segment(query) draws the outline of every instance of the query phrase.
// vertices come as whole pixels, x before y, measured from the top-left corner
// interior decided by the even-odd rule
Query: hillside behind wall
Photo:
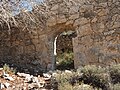
[[[24,27],[26,21],[30,19],[23,18],[22,15],[24,16],[26,14],[21,14],[20,18],[19,15],[17,21],[23,21],[23,23],[18,24],[20,25],[19,27],[15,27],[11,26],[11,34],[10,34],[3,28],[1,29],[0,36],[1,43],[0,44],[0,62],[15,64],[18,66],[28,68],[32,70],[33,72],[37,72],[40,70],[46,71],[44,70],[54,69],[55,58],[53,53],[54,49],[53,43],[56,36],[62,32],[68,30],[75,30],[77,33],[77,37],[73,39],[73,44],[74,58],[75,68],[89,64],[91,64],[104,65],[102,66],[108,65],[111,63],[119,63],[120,61],[120,8],[120,1],[118,0],[46,0],[44,4],[38,8],[33,10],[32,13],[29,13],[33,19],[40,21],[39,20],[43,23],[38,23],[42,25],[42,26],[38,28],[39,27],[28,29],[31,25],[34,26],[34,23],[35,22],[29,22],[33,24],[28,25],[28,27],[23,30],[20,26]],[[42,10],[42,13],[38,13],[41,12]],[[39,18],[35,18],[38,17],[39,15]]]

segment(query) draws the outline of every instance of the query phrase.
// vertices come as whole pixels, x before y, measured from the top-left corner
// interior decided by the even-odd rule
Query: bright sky
[[[19,6],[20,7],[15,7],[15,10],[13,11],[13,15],[19,14],[21,12],[18,10],[24,9],[28,11],[31,11],[32,9],[32,4],[35,3],[33,4],[38,4],[44,1],[45,0],[31,0],[31,2],[29,2],[26,0],[22,0]]]

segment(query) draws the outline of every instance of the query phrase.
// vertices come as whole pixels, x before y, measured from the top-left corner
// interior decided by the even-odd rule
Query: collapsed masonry
[[[45,18],[42,23],[44,27],[31,29],[31,31],[26,29],[26,27],[24,30],[20,30],[20,27],[12,27],[11,32],[12,30],[11,34],[8,34],[7,31],[2,28],[0,32],[0,60],[1,62],[14,63],[22,67],[26,67],[33,68],[36,70],[41,70],[39,69],[48,70],[54,69],[55,60],[54,53],[54,41],[56,36],[63,32],[68,30],[72,30],[77,32],[77,37],[73,38],[74,63],[75,68],[89,64],[101,65],[103,66],[108,65],[114,63],[119,63],[120,61],[120,1],[118,0],[46,0],[44,4],[41,7],[44,13],[41,15],[42,19],[44,16]],[[37,8],[33,10],[34,15],[38,16],[39,14],[35,12],[39,12]],[[20,20],[25,20],[21,16]],[[30,24],[33,25],[34,27],[34,24]],[[42,28],[43,30],[40,29]]]

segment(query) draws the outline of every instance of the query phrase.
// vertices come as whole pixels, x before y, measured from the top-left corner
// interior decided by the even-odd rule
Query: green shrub
[[[80,84],[76,84],[73,86],[73,90],[93,90],[93,87],[89,85],[82,83],[79,85]],[[95,88],[94,90],[96,90]],[[100,89],[99,88],[99,90],[100,90]]]
[[[16,70],[17,69],[11,68],[10,67],[10,66],[6,64],[4,64],[3,69],[6,73],[11,74],[15,74]]]
[[[120,90],[120,84],[115,84],[114,86],[113,84],[112,90]]]
[[[67,73],[63,71],[58,71],[60,72],[56,72],[58,73],[54,76],[55,78],[58,83],[58,90],[73,90],[73,86],[69,83],[69,79],[73,76],[74,76],[75,72],[69,73]]]
[[[79,72],[84,73],[79,77],[79,81],[83,81],[83,83],[88,84],[94,87],[100,88],[104,90],[109,90],[109,86],[108,79],[109,75],[106,74],[106,69],[104,68],[98,67],[94,65],[90,65],[92,66],[86,66],[80,69],[82,70]]]
[[[56,57],[58,63],[56,67],[58,68],[56,69],[63,70],[68,69],[69,70],[74,68],[73,54],[73,52],[65,52],[61,54]]]
[[[114,65],[110,66],[110,67],[109,71],[112,83],[117,84],[115,83],[120,83],[120,64],[116,64],[118,65]]]

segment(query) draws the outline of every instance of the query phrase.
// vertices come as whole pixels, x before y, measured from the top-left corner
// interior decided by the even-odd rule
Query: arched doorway
[[[54,53],[56,61],[55,59],[55,65],[56,69],[61,70],[65,70],[68,69],[66,70],[74,69],[74,59],[73,48],[73,44],[72,39],[76,37],[77,36],[76,31],[74,31],[68,30],[70,31],[65,31],[56,36],[54,42]]]

